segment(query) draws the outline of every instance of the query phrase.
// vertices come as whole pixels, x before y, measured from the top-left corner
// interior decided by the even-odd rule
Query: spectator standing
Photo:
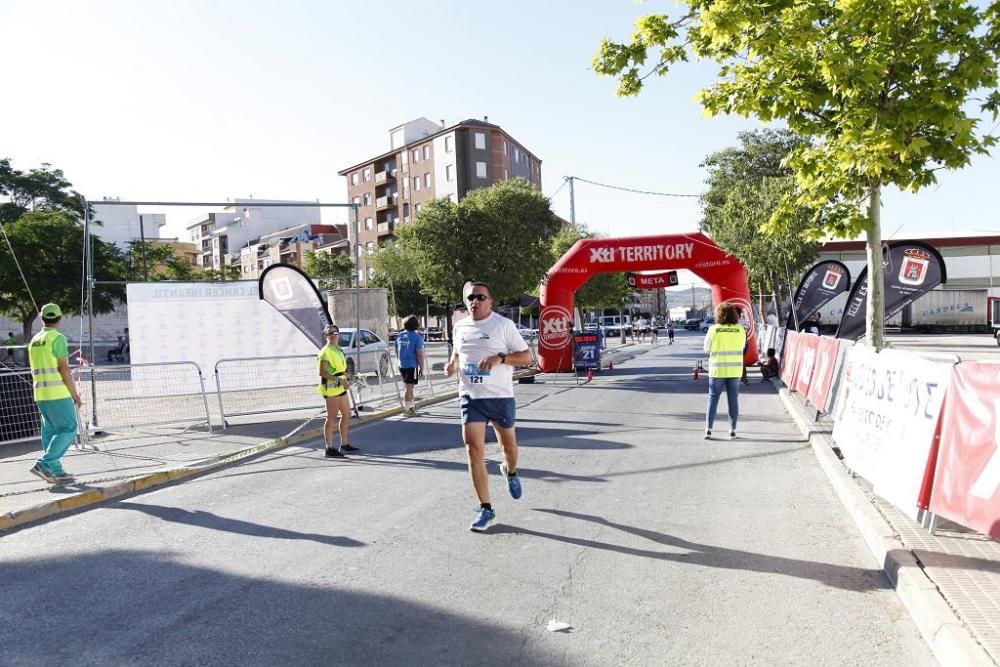
[[[63,484],[72,482],[74,478],[64,470],[61,460],[76,436],[77,430],[76,409],[82,402],[72,379],[68,363],[69,351],[66,337],[57,330],[63,316],[60,307],[54,303],[48,303],[41,308],[42,330],[32,338],[28,347],[28,356],[33,378],[34,396],[41,418],[41,441],[43,454],[30,469],[31,473],[52,484]]]
[[[15,363],[14,346],[17,346],[17,342],[13,332],[9,332],[8,337],[4,340],[3,345],[6,346],[6,359],[12,366]]]
[[[347,377],[347,363],[346,356],[339,343],[340,332],[337,325],[331,324],[324,327],[324,333],[327,343],[318,353],[317,360],[320,379],[318,390],[325,400],[327,415],[324,425],[325,456],[329,458],[345,458],[345,452],[353,452],[359,450],[349,444],[350,399],[348,394],[349,384]],[[338,427],[340,439],[340,448],[334,447],[334,426],[339,419]]]
[[[414,403],[414,391],[419,379],[424,373],[424,342],[422,336],[417,331],[419,323],[416,315],[409,315],[404,321],[404,331],[399,333],[395,341],[400,372],[404,383],[404,397],[403,401],[404,413],[412,415],[416,414]]]
[[[739,409],[738,403],[739,383],[744,369],[743,358],[747,343],[746,333],[739,323],[739,316],[736,308],[732,303],[724,302],[717,305],[715,311],[716,323],[709,328],[704,340],[703,348],[709,355],[709,396],[706,421],[705,439],[711,439],[719,401],[724,390],[727,396],[730,425],[729,439],[735,439]]]
[[[488,475],[485,463],[485,440],[487,423],[491,422],[501,446],[503,459],[499,470],[507,483],[509,493],[515,500],[522,496],[522,487],[517,473],[518,457],[515,429],[515,402],[513,392],[513,367],[528,364],[531,356],[528,346],[511,320],[493,312],[491,291],[485,282],[468,282],[463,291],[470,315],[455,324],[453,331],[454,351],[445,369],[446,376],[458,373],[462,434],[467,453],[469,471],[480,506],[470,526],[471,531],[484,532],[496,517],[489,496]]]

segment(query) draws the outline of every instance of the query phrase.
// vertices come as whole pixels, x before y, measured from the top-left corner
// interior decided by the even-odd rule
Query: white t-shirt
[[[453,325],[455,351],[458,355],[459,394],[475,399],[488,398],[513,398],[513,367],[508,364],[502,364],[485,371],[478,369],[478,364],[484,359],[502,352],[508,354],[529,349],[513,321],[494,312],[482,320],[476,321],[471,316]]]

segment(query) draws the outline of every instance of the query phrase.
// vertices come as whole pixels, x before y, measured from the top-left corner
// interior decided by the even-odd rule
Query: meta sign
[[[655,289],[675,286],[678,285],[677,271],[665,271],[663,272],[644,274],[635,274],[631,273],[627,274],[628,283],[632,287],[638,289]]]

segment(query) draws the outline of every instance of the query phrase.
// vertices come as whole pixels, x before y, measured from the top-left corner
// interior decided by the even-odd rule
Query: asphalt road
[[[661,345],[583,386],[551,378],[518,388],[523,499],[511,500],[497,472],[497,447],[490,446],[492,492],[499,522],[485,535],[467,531],[475,505],[460,443],[454,402],[435,406],[422,417],[381,421],[355,430],[351,440],[365,451],[346,462],[324,461],[319,445],[293,448],[212,474],[0,537],[0,665],[72,664],[83,665],[462,665],[843,664],[930,665],[933,659],[768,383],[754,383],[741,396],[740,440],[702,440],[705,381],[693,381],[689,370],[700,353],[701,334],[680,334],[675,346]],[[546,631],[551,618],[571,625],[566,632]]]

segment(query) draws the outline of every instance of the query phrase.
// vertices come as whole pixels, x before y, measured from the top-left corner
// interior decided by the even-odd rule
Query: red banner
[[[806,395],[808,401],[820,411],[825,411],[827,402],[831,387],[839,349],[838,340],[830,337],[820,337],[817,344],[816,359],[811,380]]]
[[[674,286],[678,285],[678,278],[676,270],[663,272],[643,274],[628,274],[627,278],[630,286],[639,289],[655,289]]]
[[[799,338],[795,345],[798,350],[799,363],[792,378],[792,383],[789,388],[802,394],[806,394],[809,390],[809,383],[812,382],[813,370],[816,365],[816,349],[819,345],[819,337],[812,334],[799,334]]]
[[[1000,540],[1000,391],[1000,364],[964,362],[954,366],[950,386],[945,397],[940,419],[940,439],[930,507],[934,513]]]
[[[798,343],[802,335],[796,332],[788,330],[784,338],[783,347],[781,352],[780,367],[780,377],[786,386],[791,387],[793,378],[796,371],[799,359],[799,348]]]

